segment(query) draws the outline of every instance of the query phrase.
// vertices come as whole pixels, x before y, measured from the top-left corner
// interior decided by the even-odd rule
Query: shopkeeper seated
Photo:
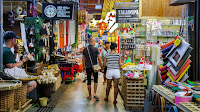
[[[19,47],[18,46],[16,42],[16,39],[20,39],[20,37],[17,37],[15,32],[11,31],[7,31],[7,33],[6,31],[3,37],[5,42],[5,44],[3,48],[3,64],[4,68],[8,68],[21,67],[23,64],[24,63],[29,60],[32,56],[29,54],[23,59],[17,63],[15,62],[16,56],[17,56]],[[36,81],[32,81],[28,83],[27,87],[28,87],[27,89],[27,93],[29,93],[37,87],[37,85]],[[13,48],[14,46],[14,54],[12,53],[11,48]]]

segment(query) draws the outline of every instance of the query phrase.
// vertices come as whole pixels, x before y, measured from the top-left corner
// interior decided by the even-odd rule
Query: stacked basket
[[[13,80],[7,81],[0,80],[0,111],[10,111],[14,110],[14,90],[22,86],[22,82],[20,81]]]
[[[146,78],[130,78],[123,75],[122,76],[122,88],[121,92],[124,100],[124,105],[127,110],[144,110],[145,93],[144,80]]]
[[[21,87],[15,90],[15,94],[14,97],[15,95],[14,100],[15,102],[13,103],[17,106],[21,105],[21,106],[25,104],[27,100],[27,83],[23,83]]]

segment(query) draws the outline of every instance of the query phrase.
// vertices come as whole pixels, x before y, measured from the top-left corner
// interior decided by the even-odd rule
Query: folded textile
[[[165,70],[167,70],[167,66],[164,66],[158,69],[161,71],[161,72]]]
[[[165,81],[165,84],[167,82],[171,82],[171,80],[169,76]]]
[[[184,66],[191,56],[192,55],[188,56],[188,58],[184,61],[183,62],[182,66],[180,66],[180,68],[176,70],[174,69],[178,67],[173,67],[173,64],[171,64],[169,68],[170,68],[170,70],[174,73],[175,77]]]
[[[169,70],[165,70],[161,72],[161,76],[165,75],[168,71]]]
[[[190,64],[192,61],[189,59],[180,71],[177,76],[174,76],[174,74],[171,74],[172,75],[172,77],[176,81],[181,76],[181,74],[188,71],[185,71],[187,69],[188,70],[189,69],[188,66],[190,66]],[[172,73],[171,70],[168,68],[168,70],[171,73]],[[181,80],[179,79],[179,80]],[[188,68],[188,69],[187,68]]]
[[[169,73],[171,72],[167,72],[167,76],[171,79],[172,82],[176,82],[175,81],[171,74]]]
[[[181,67],[182,67],[186,60],[187,60],[192,56],[190,54],[193,48],[191,47],[188,48],[188,49],[181,60],[177,66],[176,68],[172,63],[172,65],[174,68],[174,70],[179,71]]]
[[[163,58],[165,58],[169,52],[170,51],[166,52],[163,54],[162,55]]]
[[[167,62],[164,62],[163,66],[164,66],[170,61],[165,61]]]
[[[162,81],[163,80],[166,80],[167,79],[167,75],[165,75],[161,76]]]
[[[171,72],[172,72],[174,76],[178,76],[176,75],[180,72],[175,71],[173,67],[171,65],[169,68]]]
[[[178,63],[179,63],[183,56],[186,52],[187,50],[190,46],[190,44],[189,44],[185,41],[183,39],[179,47],[177,47],[177,49],[172,53],[173,54],[168,57],[171,63],[176,67],[177,67]]]
[[[182,77],[183,78],[179,81],[181,82],[185,82],[189,77],[187,73]]]
[[[163,54],[169,51],[170,51],[170,49],[175,45],[173,44],[168,47],[162,50],[162,52]]]
[[[191,66],[190,64],[189,66],[187,66],[186,70],[185,68],[182,74],[180,75],[176,81],[176,82],[180,81],[185,74]]]
[[[164,58],[163,61],[165,62],[169,60],[168,58]]]
[[[162,49],[164,49],[168,47],[173,44],[175,40],[174,40],[170,41],[170,42],[166,44],[161,46]]]

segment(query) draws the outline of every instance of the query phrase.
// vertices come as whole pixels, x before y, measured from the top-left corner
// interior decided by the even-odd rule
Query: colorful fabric
[[[181,75],[181,78],[179,80],[183,77],[184,73],[190,68],[190,63],[193,62],[189,59],[180,71],[177,76],[175,76],[172,74],[171,75],[173,79],[173,80],[177,81],[177,80]],[[171,74],[172,72],[171,71],[168,67],[168,70]],[[188,66],[189,66],[189,67],[188,68]],[[170,79],[171,79],[171,78],[170,77]]]
[[[178,64],[183,57],[187,50],[190,46],[191,45],[186,42],[187,41],[182,40],[181,45],[178,47],[177,48],[174,53],[171,53],[173,54],[169,56],[169,59],[172,64],[173,64],[176,68]]]
[[[162,81],[163,80],[166,80],[167,79],[167,75],[165,75],[161,76]]]
[[[167,66],[162,66],[164,67],[158,69],[161,71],[167,70]]]
[[[178,67],[176,67],[172,65],[174,68],[174,70],[179,71],[184,64],[191,56],[190,54],[193,48],[191,47],[188,48],[188,49],[181,60],[177,66]]]
[[[169,73],[171,72],[167,72],[167,76],[170,78],[172,82],[175,82],[171,74]]]
[[[170,49],[175,45],[173,44],[168,47],[162,50],[162,52],[163,54],[170,51]]]
[[[187,71],[191,66],[190,64],[188,67],[187,65],[187,67],[183,72],[178,78],[176,81],[176,82],[180,81]]]
[[[170,51],[166,52],[163,54],[162,55],[163,58],[166,57],[166,56],[169,52]]]
[[[161,76],[165,75],[168,71],[169,70],[165,70],[161,72]]]
[[[161,46],[162,49],[164,49],[168,47],[173,44],[175,40],[172,40],[172,41],[166,44]]]
[[[170,61],[165,61],[167,62],[164,62],[163,66],[168,65],[166,64]]]

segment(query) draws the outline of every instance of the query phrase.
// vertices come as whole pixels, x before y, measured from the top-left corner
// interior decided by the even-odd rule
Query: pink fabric
[[[167,70],[167,66],[166,65],[164,66],[159,69],[161,72],[165,70]]]
[[[172,76],[175,81],[179,78],[179,77],[190,64],[192,61],[189,59],[180,71],[177,76],[174,76],[174,75],[168,67],[168,70]]]

